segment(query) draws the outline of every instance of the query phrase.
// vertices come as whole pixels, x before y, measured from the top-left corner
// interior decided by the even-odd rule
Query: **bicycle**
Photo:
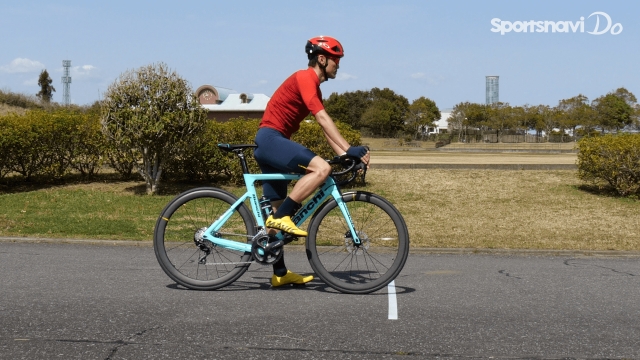
[[[190,289],[203,290],[219,289],[232,283],[242,276],[253,262],[267,266],[277,261],[283,254],[283,245],[298,239],[282,232],[274,236],[267,235],[264,223],[269,214],[261,208],[256,189],[256,182],[264,180],[298,180],[302,174],[253,174],[249,172],[243,151],[256,145],[240,145],[218,144],[219,149],[238,155],[242,169],[246,191],[240,198],[224,190],[210,187],[195,188],[179,194],[165,206],[157,220],[154,231],[154,248],[157,259],[165,273],[177,283]],[[404,218],[393,205],[382,197],[369,192],[357,191],[342,193],[338,187],[354,180],[361,166],[358,159],[341,156],[329,161],[332,165],[343,167],[341,171],[334,171],[292,218],[299,228],[310,216],[305,243],[307,257],[315,274],[329,286],[344,293],[363,294],[382,289],[397,277],[406,262],[409,250],[409,237]],[[347,180],[335,181],[343,176]]]

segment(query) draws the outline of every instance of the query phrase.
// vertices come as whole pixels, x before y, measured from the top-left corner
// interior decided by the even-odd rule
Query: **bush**
[[[112,168],[125,177],[133,176],[134,165],[139,158],[132,149],[128,152],[118,148],[102,134],[98,112],[59,108],[52,111],[35,110],[29,111],[23,115],[11,114],[0,116],[0,179],[11,173],[17,173],[30,180],[38,177],[45,181],[63,176],[73,170],[77,171],[86,176],[91,176],[99,171],[105,161],[109,162]],[[241,184],[243,179],[241,166],[237,157],[222,151],[216,145],[220,143],[239,144],[253,144],[260,120],[239,118],[223,123],[208,120],[204,129],[188,146],[184,153],[171,158],[165,166],[164,178],[174,180],[194,180]],[[328,159],[335,155],[325,138],[321,128],[316,122],[303,122],[299,131],[291,138],[309,148],[321,157]],[[351,145],[361,145],[360,134],[344,123],[335,123],[341,133]],[[253,151],[245,151],[250,172],[259,173],[259,168],[253,156]]]
[[[292,140],[305,146],[324,159],[331,159],[336,155],[335,153],[328,143],[321,127],[316,121],[307,122],[305,121],[301,123],[300,130],[292,136]],[[341,134],[350,145],[355,146],[361,145],[361,140],[360,133],[345,123],[340,122],[336,122],[336,125]]]
[[[173,158],[166,165],[165,177],[174,180],[202,180],[216,182],[230,182],[238,184],[242,182],[242,171],[237,157],[222,151],[216,146],[220,143],[239,144],[253,144],[259,123],[258,119],[248,119],[238,118],[222,123],[214,121],[207,122],[204,129],[197,138],[190,143],[183,156]],[[250,170],[254,172],[259,171],[256,162],[251,160],[254,156],[252,151],[245,152]]]
[[[0,174],[0,178],[11,172],[15,172],[30,180],[35,177],[43,177],[47,179],[60,177],[73,170],[77,170],[83,175],[90,176],[98,172],[102,164],[105,140],[100,131],[99,119],[95,116],[76,111],[65,109],[58,109],[50,112],[39,110],[28,111],[24,115],[10,114],[0,117]]]
[[[35,97],[22,94],[14,93],[10,91],[6,91],[0,90],[0,104],[5,104],[16,107],[27,109],[31,109],[44,108],[41,104]]]
[[[48,112],[38,111],[29,111],[24,115],[10,114],[2,118],[2,133],[4,153],[9,171],[18,173],[28,179],[37,176],[58,177],[66,173],[65,162],[59,149],[69,131],[66,127],[67,123],[58,124]]]
[[[216,145],[220,143],[239,144],[253,144],[259,125],[260,119],[251,119],[237,118],[223,123],[212,121],[208,122],[205,129],[196,141],[192,142],[185,156],[173,159],[166,167],[166,177],[174,180],[191,179],[219,182],[230,182],[236,184],[241,184],[243,180],[242,171],[238,158],[234,155],[221,151]],[[325,138],[321,127],[316,122],[303,122],[298,132],[291,139],[307,147],[320,156],[327,159],[331,158],[335,155]],[[351,145],[360,145],[360,134],[344,123],[336,123],[340,132]],[[245,154],[250,172],[255,173],[261,173],[253,155],[253,151],[246,151]]]
[[[74,114],[66,114],[70,118],[71,134],[63,149],[63,153],[67,158],[66,160],[72,169],[78,171],[81,175],[90,177],[99,172],[105,160],[105,156],[107,148],[107,140],[101,130],[101,125],[99,115],[95,114],[85,114],[78,113]]]
[[[621,135],[609,135],[583,138],[578,143],[578,178],[589,181],[598,186],[609,186],[621,196],[640,195],[640,134],[623,134]]]

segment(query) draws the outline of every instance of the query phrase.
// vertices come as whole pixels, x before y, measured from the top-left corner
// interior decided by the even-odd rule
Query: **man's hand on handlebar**
[[[370,158],[370,153],[368,147],[364,146],[352,146],[347,150],[346,154],[349,156],[353,157],[358,158],[365,164],[368,170],[369,166]]]

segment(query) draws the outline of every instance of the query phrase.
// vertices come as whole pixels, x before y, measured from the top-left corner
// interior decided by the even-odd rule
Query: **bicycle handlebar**
[[[351,174],[346,180],[336,181],[339,186],[347,184],[353,181],[361,170],[366,172],[367,168],[365,164],[358,158],[349,156],[345,154],[341,156],[335,156],[332,160],[327,160],[330,165],[339,165],[343,167],[343,169],[339,171],[334,171],[329,175],[335,178],[336,177],[351,173]]]

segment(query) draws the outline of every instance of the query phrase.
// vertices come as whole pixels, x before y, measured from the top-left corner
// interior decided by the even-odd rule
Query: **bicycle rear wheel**
[[[201,233],[223,214],[238,199],[234,195],[223,190],[214,188],[197,188],[178,195],[164,209],[157,220],[154,232],[154,248],[157,259],[162,268],[168,276],[179,284],[191,289],[202,290],[211,290],[221,288],[235,281],[248,269],[251,259],[251,253],[235,251],[220,247],[201,238]],[[256,232],[255,220],[246,206],[242,203],[219,231],[225,239],[247,243],[251,241]]]
[[[385,287],[400,273],[407,259],[409,248],[409,239],[407,227],[401,215],[393,205],[380,196],[365,192],[344,193],[342,197],[350,213],[353,226],[361,241],[359,245],[354,244],[352,235],[337,202],[333,199],[325,203],[316,213],[310,223],[306,246],[310,264],[318,276],[330,286],[344,293],[359,294],[369,293]]]

